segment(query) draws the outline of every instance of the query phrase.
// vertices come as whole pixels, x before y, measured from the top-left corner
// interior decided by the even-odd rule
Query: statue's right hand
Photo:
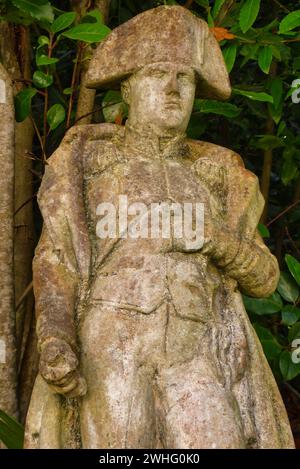
[[[75,354],[69,344],[63,340],[55,338],[49,338],[41,346],[40,369],[40,373],[45,380],[54,392],[61,394],[71,398],[85,395],[86,391],[86,382],[80,375],[78,368],[78,360]]]

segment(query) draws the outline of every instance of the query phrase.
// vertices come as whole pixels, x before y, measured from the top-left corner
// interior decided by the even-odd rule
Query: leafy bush
[[[24,434],[24,430],[22,426],[14,419],[8,416],[7,414],[0,410],[0,439],[8,449],[22,449],[23,445]]]
[[[292,256],[286,254],[286,261],[289,271],[285,271],[281,272],[280,279],[277,287],[277,291],[267,299],[256,299],[244,296],[244,303],[253,321],[255,329],[262,344],[266,356],[274,372],[278,379],[289,381],[300,375],[300,308],[297,306],[300,301],[300,263]]]

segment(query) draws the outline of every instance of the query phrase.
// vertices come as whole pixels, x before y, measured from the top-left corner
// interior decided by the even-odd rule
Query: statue
[[[36,381],[27,418],[25,447],[34,448],[292,448],[293,440],[284,406],[259,342],[245,311],[239,291],[258,297],[268,296],[275,290],[279,274],[277,262],[265,246],[256,229],[263,207],[263,201],[256,176],[244,168],[241,158],[232,151],[214,144],[186,139],[185,135],[195,96],[225,99],[230,96],[230,83],[219,47],[206,23],[181,6],[163,7],[144,12],[114,30],[98,47],[90,65],[88,83],[91,88],[110,89],[121,87],[123,96],[129,107],[129,116],[125,127],[109,124],[88,125],[72,128],[49,161],[39,194],[39,203],[44,219],[44,229],[34,258],[34,283],[40,356],[40,373]],[[153,204],[158,209],[172,206],[170,236],[150,236],[145,221]],[[182,237],[178,236],[180,208],[198,204],[198,216],[205,224],[196,241],[185,231]],[[195,222],[189,231],[195,235]]]

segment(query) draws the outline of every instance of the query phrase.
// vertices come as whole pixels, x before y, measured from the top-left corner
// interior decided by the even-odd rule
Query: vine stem
[[[261,218],[261,223],[265,223],[267,219],[269,200],[269,196],[271,176],[273,157],[273,150],[268,148],[264,152],[264,156],[262,173],[261,178],[261,191],[263,196],[265,200],[265,204],[263,212]],[[275,124],[270,111],[269,106],[268,110],[265,133],[269,135],[273,135],[275,130]],[[277,74],[277,64],[273,61],[271,65],[270,71],[270,75],[271,79],[275,78]]]
[[[45,151],[44,142],[40,132],[32,116],[30,116],[33,126],[38,138],[39,142],[41,146],[42,152],[42,159],[45,165],[46,163],[46,155]]]
[[[43,134],[43,140],[42,138],[43,146],[42,144],[43,157],[44,163],[45,161],[47,156],[46,154],[46,150],[47,130],[47,117],[49,102],[49,95],[48,88],[46,88],[45,91],[44,113]],[[53,49],[53,35],[54,34],[50,33],[50,40],[48,50],[48,58],[51,58]],[[47,75],[48,73],[48,66],[47,68]]]
[[[273,0],[274,2],[275,3],[284,11],[287,13],[290,13],[290,10],[285,6],[278,0]]]
[[[190,9],[193,3],[193,0],[187,0],[184,6],[184,7],[189,9],[189,7]]]
[[[281,212],[269,222],[268,222],[266,226],[268,227],[276,221],[293,208],[297,205],[300,204],[300,199],[295,202],[287,207],[286,209]]]
[[[74,98],[75,87],[77,76],[77,72],[80,59],[82,50],[82,44],[80,43],[78,47],[75,63],[73,70],[71,85],[72,92],[71,93],[69,103],[67,117],[66,126],[67,130],[70,127],[72,110],[73,106]]]
[[[300,256],[300,252],[291,236],[287,226],[286,225],[285,230],[287,235],[290,241],[298,255]]]

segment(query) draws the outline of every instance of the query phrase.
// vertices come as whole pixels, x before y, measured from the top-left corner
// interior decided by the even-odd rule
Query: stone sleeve
[[[65,264],[63,260],[63,254],[55,248],[44,224],[43,232],[35,253],[33,264],[34,294],[35,294],[37,323],[37,331],[39,350],[44,342],[52,338],[56,338],[64,340],[70,345],[74,352],[76,351],[76,331],[74,317],[74,313],[76,304],[79,280],[76,272],[72,272]]]
[[[280,273],[277,260],[265,245],[258,232],[253,240],[245,239],[239,239],[235,233],[222,229],[215,230],[214,241],[210,243],[204,248],[203,253],[209,255],[217,266],[223,269],[229,276],[237,281],[242,292],[253,297],[269,297],[275,290],[278,283]]]

